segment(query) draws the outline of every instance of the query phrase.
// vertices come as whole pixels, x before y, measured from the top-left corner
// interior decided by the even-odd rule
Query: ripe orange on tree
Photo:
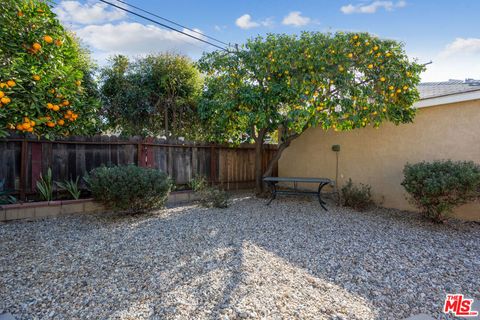
[[[51,36],[47,35],[46,34],[43,38],[45,42],[49,43],[50,45],[53,41],[53,38]]]
[[[11,99],[8,97],[2,97],[0,100],[2,104],[6,105],[7,104],[11,102]]]

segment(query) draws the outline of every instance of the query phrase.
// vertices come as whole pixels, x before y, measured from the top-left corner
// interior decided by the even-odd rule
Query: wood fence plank
[[[26,142],[26,156],[22,167],[22,137],[15,137],[10,140],[6,139],[0,139],[0,179],[5,179],[7,188],[28,193],[34,189],[39,172],[46,173],[48,167],[52,169],[54,180],[74,179],[78,176],[82,177],[91,170],[102,165],[122,165],[137,163],[139,156],[141,164],[167,173],[180,184],[187,184],[194,176],[205,176],[212,183],[221,184],[224,188],[236,189],[247,186],[253,186],[254,178],[255,148],[251,145],[241,145],[235,148],[223,145],[179,144],[153,139],[146,139],[138,151],[138,143],[142,141],[140,137],[125,138],[102,136],[93,137],[71,137],[64,140],[53,141],[33,140]],[[265,169],[276,148],[265,146],[262,167]],[[279,171],[275,166],[274,175]]]

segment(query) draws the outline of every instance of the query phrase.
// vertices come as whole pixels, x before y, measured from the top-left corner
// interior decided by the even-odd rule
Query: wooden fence
[[[30,194],[35,193],[36,180],[51,167],[54,181],[59,181],[83,176],[92,169],[104,165],[110,166],[115,165],[136,164],[140,166],[158,169],[168,173],[174,180],[177,185],[187,184],[192,178],[198,175],[203,175],[213,184],[217,184],[227,189],[248,188],[254,186],[254,167],[255,151],[253,145],[241,145],[237,147],[231,147],[223,145],[167,143],[163,141],[149,138],[145,139],[137,138],[124,139],[112,136],[97,136],[93,137],[73,137],[63,140],[50,141],[16,138],[0,139],[0,180],[5,180],[5,189],[12,190],[23,199]],[[263,160],[264,169],[275,152],[277,146],[265,145]]]

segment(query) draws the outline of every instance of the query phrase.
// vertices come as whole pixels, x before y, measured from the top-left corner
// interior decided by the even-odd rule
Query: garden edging
[[[104,211],[106,210],[104,206],[92,198],[86,199],[35,202],[4,205],[0,206],[0,222],[24,219],[36,219],[56,216],[64,214],[85,213],[91,213]],[[167,204],[172,204],[196,200],[198,197],[194,192],[187,190],[189,191],[179,191],[170,193],[168,197]]]

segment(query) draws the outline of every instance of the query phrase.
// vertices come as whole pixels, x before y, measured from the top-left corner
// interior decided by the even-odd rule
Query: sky
[[[128,3],[142,8],[224,42],[242,44],[249,38],[270,33],[284,33],[293,34],[305,31],[334,32],[338,31],[369,32],[378,36],[403,42],[409,56],[421,63],[433,62],[422,75],[422,81],[445,81],[449,79],[480,78],[480,22],[478,15],[480,8],[480,0],[373,0],[289,0],[177,0],[173,1],[159,0],[123,0]],[[57,0],[54,9],[60,19],[68,28],[76,33],[81,40],[92,52],[93,57],[100,66],[105,65],[109,57],[115,54],[125,54],[132,57],[136,57],[151,53],[172,52],[188,55],[194,60],[199,58],[204,51],[211,51],[215,48],[149,22],[95,0],[62,1]],[[116,0],[107,0],[113,3],[124,6]]]

